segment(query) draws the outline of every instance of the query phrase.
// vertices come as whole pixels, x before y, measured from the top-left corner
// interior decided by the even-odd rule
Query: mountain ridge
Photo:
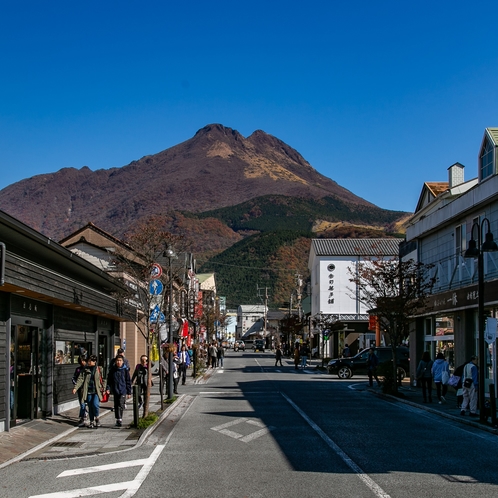
[[[147,155],[124,166],[92,171],[88,166],[78,168],[63,168],[56,172],[34,176],[8,186],[0,191],[0,208],[48,236],[57,240],[76,230],[90,221],[119,237],[130,225],[143,216],[171,211],[186,211],[198,213],[231,206],[254,198],[272,194],[309,199],[319,199],[330,195],[352,205],[376,207],[318,172],[294,149],[279,139],[261,130],[256,130],[247,139],[234,129],[218,124],[210,124],[198,130],[192,138],[152,155]]]

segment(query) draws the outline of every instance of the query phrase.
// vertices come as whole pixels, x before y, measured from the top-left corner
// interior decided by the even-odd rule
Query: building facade
[[[376,239],[312,239],[308,265],[311,276],[311,319],[321,315],[332,316],[344,324],[344,330],[330,336],[329,340],[320,342],[321,353],[325,356],[337,356],[347,342],[354,353],[363,345],[365,334],[369,333],[369,318],[368,311],[359,298],[359,291],[351,280],[359,264],[366,258],[388,258],[397,257],[399,253],[399,239],[378,238]],[[320,330],[315,327],[315,334],[319,334]]]
[[[119,336],[119,324],[127,319],[124,307],[114,296],[120,292],[121,285],[106,273],[65,248],[6,214],[0,211],[0,246],[2,250],[2,276],[0,284],[0,384],[0,432],[24,421],[60,412],[79,405],[77,399],[72,393],[72,378],[80,353],[96,354],[105,372],[113,356],[113,346]]]
[[[426,264],[433,265],[432,275],[436,277],[435,288],[426,306],[415,318],[410,339],[412,376],[423,351],[429,351],[434,359],[436,352],[443,352],[452,369],[467,361],[471,355],[478,353],[478,306],[480,297],[484,302],[485,315],[496,318],[498,310],[498,252],[482,252],[483,266],[484,295],[478,296],[478,259],[465,257],[471,241],[482,244],[488,233],[498,235],[498,128],[486,128],[479,150],[477,177],[464,181],[464,168],[459,162],[449,167],[447,187],[441,189],[432,199],[428,195],[428,184],[424,184],[416,210],[407,227],[406,242],[402,247],[401,254],[403,258],[412,258]],[[495,343],[486,348],[486,360],[479,363],[484,366],[487,381],[493,378],[496,371]]]

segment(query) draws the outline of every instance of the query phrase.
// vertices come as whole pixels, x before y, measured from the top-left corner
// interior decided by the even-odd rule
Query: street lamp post
[[[498,251],[498,247],[493,239],[493,235],[490,230],[490,222],[486,217],[480,222],[474,222],[471,231],[471,239],[469,242],[469,246],[464,255],[465,258],[478,258],[478,347],[479,369],[479,381],[478,392],[480,416],[480,421],[485,423],[487,419],[485,411],[485,368],[487,364],[484,334],[485,325],[484,310],[484,262],[483,253]],[[487,230],[484,242],[482,244],[482,232],[486,222],[487,224]],[[474,237],[474,227],[477,227],[477,243]]]
[[[174,357],[172,349],[173,341],[172,315],[173,311],[173,283],[172,260],[178,257],[170,245],[163,255],[168,258],[169,266],[169,297],[168,320],[169,329],[168,334],[169,351],[168,352],[168,376],[167,395],[168,399],[172,399],[174,387],[173,381]]]

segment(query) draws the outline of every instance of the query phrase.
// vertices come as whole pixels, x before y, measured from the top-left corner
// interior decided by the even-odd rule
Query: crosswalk
[[[133,480],[69,490],[29,496],[32,498],[74,498],[88,496],[92,496],[105,493],[124,491],[120,498],[130,498],[134,496],[144,481],[166,445],[158,445],[149,457],[144,459],[140,459],[97,466],[86,467],[64,471],[57,476],[57,478],[71,477],[81,475],[102,472],[110,473],[113,470],[136,467],[142,467]]]

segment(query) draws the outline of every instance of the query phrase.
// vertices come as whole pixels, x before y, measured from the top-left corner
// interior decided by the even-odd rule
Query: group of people
[[[299,366],[304,369],[306,367],[308,358],[310,351],[308,343],[302,343],[296,342],[294,348],[293,356],[294,358],[295,369],[298,370]]]
[[[417,382],[421,385],[424,403],[432,403],[432,384],[435,384],[438,401],[440,404],[446,401],[445,398],[450,380],[449,364],[445,359],[442,352],[437,353],[435,361],[432,361],[429,351],[425,351],[417,368],[416,374]],[[477,417],[479,375],[478,374],[477,357],[472,355],[470,360],[456,368],[452,375],[456,382],[452,383],[457,390],[457,397],[461,411],[461,415],[465,415],[468,409],[471,417]]]
[[[225,349],[222,344],[214,341],[207,347],[207,359],[206,364],[207,368],[215,368],[224,366],[224,359]]]
[[[182,385],[185,385],[186,381],[187,370],[191,364],[191,356],[185,345],[182,345],[180,351],[173,354],[173,390],[174,394],[178,394],[178,384],[181,377]],[[167,385],[169,381],[169,350],[164,350],[160,363],[164,382]]]
[[[126,407],[126,400],[131,397],[133,382],[138,386],[139,402],[139,408],[143,406],[147,395],[148,385],[148,356],[142,355],[140,359],[140,363],[136,365],[132,375],[130,375],[130,365],[124,354],[124,350],[120,348],[111,363],[107,378],[104,379],[102,367],[97,366],[98,359],[96,355],[80,355],[78,360],[79,364],[75,371],[72,379],[73,383],[73,394],[77,394],[80,406],[78,427],[83,427],[87,426],[87,408],[89,421],[88,428],[97,428],[101,426],[100,417],[100,404],[104,398],[113,395],[115,420],[116,427],[122,427],[123,412]]]

